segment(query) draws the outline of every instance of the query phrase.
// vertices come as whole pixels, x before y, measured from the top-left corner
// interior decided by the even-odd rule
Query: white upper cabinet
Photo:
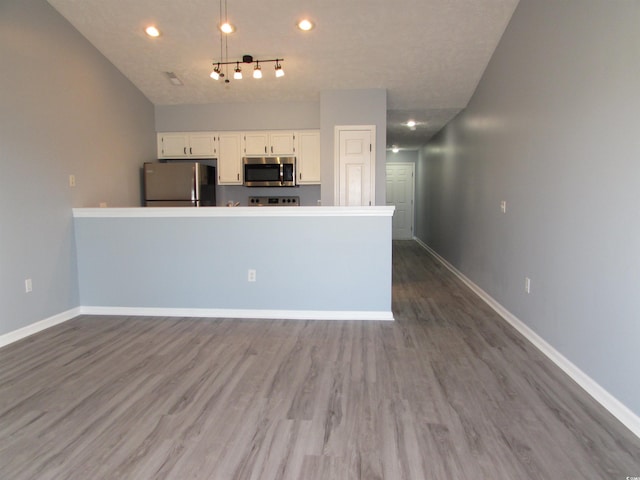
[[[298,177],[296,183],[300,185],[311,184],[321,184],[320,137],[320,132],[317,130],[311,130],[309,131],[301,131],[296,134],[298,144],[297,155],[297,173]]]
[[[269,142],[270,154],[277,155],[296,155],[295,132],[284,131],[282,132],[269,132]]]
[[[218,184],[223,185],[241,185],[243,182],[242,159],[241,134],[237,132],[218,133],[218,146],[219,152],[217,165],[218,167]]]
[[[267,155],[269,146],[268,132],[245,132],[243,135],[243,151],[245,156],[262,156]]]
[[[187,157],[188,155],[189,141],[189,135],[185,133],[158,133],[157,139],[158,141],[158,158],[174,158]]]
[[[243,152],[245,156],[285,155],[296,155],[295,134],[293,131],[256,131],[254,132],[247,132],[243,133]]]
[[[195,132],[193,133],[158,133],[157,137],[158,145],[158,158],[215,158],[217,155],[217,145],[215,132]]]
[[[190,136],[190,155],[194,157],[215,157],[217,153],[217,148],[216,135],[213,133],[192,133]]]

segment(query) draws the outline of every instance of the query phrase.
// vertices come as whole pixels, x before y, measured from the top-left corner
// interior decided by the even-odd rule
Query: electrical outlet
[[[504,199],[500,204],[500,208],[502,213],[506,213],[507,205],[506,201]]]
[[[248,282],[256,282],[256,270],[254,269],[249,269],[248,272]]]
[[[528,294],[532,293],[531,292],[531,281],[529,277],[525,277],[525,292]]]
[[[107,202],[99,202],[99,207],[102,208],[107,208]]]
[[[75,187],[76,185],[76,180],[75,175],[71,174],[69,176],[69,187]]]
[[[25,293],[31,293],[33,289],[32,284],[32,279],[30,278],[26,279],[25,280]]]

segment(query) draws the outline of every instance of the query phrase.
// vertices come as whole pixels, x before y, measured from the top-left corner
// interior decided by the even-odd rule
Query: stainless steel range
[[[249,197],[248,204],[250,206],[300,206],[300,201],[298,196],[280,196],[278,197]]]

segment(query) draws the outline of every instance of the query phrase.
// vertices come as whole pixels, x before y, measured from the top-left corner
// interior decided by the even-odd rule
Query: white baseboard
[[[80,308],[74,308],[42,320],[41,320],[22,328],[0,335],[0,348],[15,342],[36,333],[69,320],[79,315],[80,313]]]
[[[440,255],[415,236],[414,240],[445,266],[504,319],[524,336],[536,347],[568,375],[589,394],[637,436],[640,437],[640,417],[637,415],[564,356],[530,328],[526,324],[516,317]]]
[[[394,321],[392,311],[322,311],[300,310],[264,310],[220,309],[159,308],[108,307],[84,306],[72,309],[34,323],[22,328],[0,335],[0,348],[51,327],[69,320],[81,314],[94,315],[154,316],[173,317],[195,317],[249,319],[282,319],[305,320],[351,320],[374,321]]]
[[[394,321],[392,311],[324,311],[302,310],[280,310],[234,309],[181,308],[110,307],[92,306],[84,306],[80,308],[81,314],[100,315],[160,316],[179,317],[232,318],[237,319],[280,319],[303,320],[354,320],[377,321]]]

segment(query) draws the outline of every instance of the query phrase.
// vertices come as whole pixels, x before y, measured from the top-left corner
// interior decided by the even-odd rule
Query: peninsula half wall
[[[393,320],[391,309],[391,226],[393,207],[269,207],[73,209],[81,303],[82,313],[101,314],[188,316],[228,318],[276,318],[358,320]],[[255,281],[249,281],[249,270],[255,271]]]

